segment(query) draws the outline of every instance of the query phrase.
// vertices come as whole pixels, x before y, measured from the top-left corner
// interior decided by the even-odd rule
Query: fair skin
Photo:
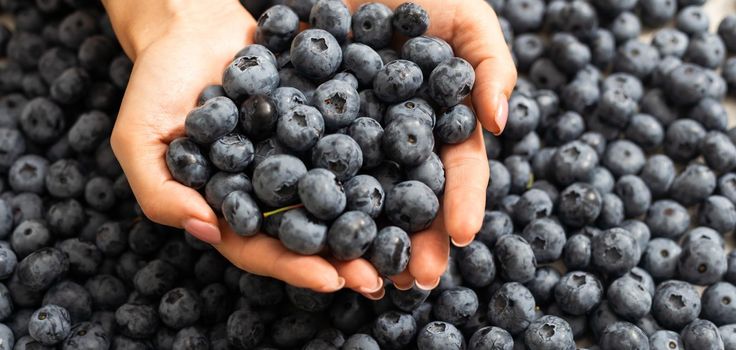
[[[278,240],[262,234],[246,238],[235,235],[216,215],[198,192],[173,180],[165,164],[164,157],[168,143],[184,134],[184,119],[204,86],[220,83],[223,69],[242,47],[252,42],[257,22],[236,0],[197,1],[193,0],[135,0],[125,1],[103,0],[116,33],[125,52],[135,63],[111,138],[112,147],[146,216],[157,223],[182,228],[214,246],[221,254],[243,270],[279,279],[296,286],[327,293],[348,287],[374,300],[384,296],[383,280],[369,262],[363,259],[336,261],[317,256],[302,256],[286,250]],[[480,126],[468,141],[460,144],[442,147],[441,156],[446,169],[446,186],[441,213],[429,229],[412,235],[412,256],[407,270],[396,276],[389,276],[397,288],[406,289],[414,284],[425,289],[434,289],[446,267],[451,243],[461,247],[469,244],[481,227],[485,204],[485,189],[490,175]],[[456,55],[467,60],[476,68],[476,83],[470,99],[482,126],[493,133],[501,133],[506,122],[509,97],[516,80],[516,72],[495,14],[484,0],[413,0],[428,10],[431,20],[428,34],[440,37],[452,44]],[[366,0],[348,0],[347,4],[352,12]],[[404,0],[382,0],[392,9]]]

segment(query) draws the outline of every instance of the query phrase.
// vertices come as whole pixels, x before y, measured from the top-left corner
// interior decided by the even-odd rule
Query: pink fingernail
[[[468,241],[464,242],[459,242],[457,241],[453,238],[451,238],[451,241],[456,247],[461,248],[465,247],[469,245],[474,241],[474,237],[471,237]]]
[[[368,299],[375,301],[381,300],[385,295],[385,288],[384,290],[383,288],[378,291],[374,293],[368,294],[362,293],[362,295]]]
[[[497,136],[501,134],[505,128],[507,122],[508,116],[508,100],[505,94],[501,93],[499,96],[498,101],[497,110],[494,118],[495,122],[498,127],[498,131],[493,134]]]
[[[384,283],[383,279],[379,276],[375,285],[371,288],[363,287],[359,288],[361,294],[373,294],[383,289]]]
[[[197,219],[190,218],[184,221],[182,227],[188,232],[201,240],[206,242],[212,244],[220,243],[221,237],[219,229],[215,226]]]
[[[437,277],[437,279],[435,281],[431,283],[426,285],[419,282],[420,281],[415,281],[415,285],[419,288],[423,290],[432,290],[438,286],[440,282],[440,277]]]
[[[396,283],[394,283],[394,287],[398,290],[403,291],[409,290],[413,287],[414,281],[413,281],[407,285],[400,285]]]

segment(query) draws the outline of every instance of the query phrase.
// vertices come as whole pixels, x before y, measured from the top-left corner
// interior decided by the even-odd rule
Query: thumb
[[[182,228],[199,239],[209,243],[219,243],[221,239],[220,232],[217,225],[217,217],[200,193],[194,189],[184,186],[173,179],[165,163],[166,144],[157,140],[143,140],[134,134],[116,126],[111,140],[113,149],[120,163],[124,170],[134,194],[144,214],[151,220],[160,224]]]

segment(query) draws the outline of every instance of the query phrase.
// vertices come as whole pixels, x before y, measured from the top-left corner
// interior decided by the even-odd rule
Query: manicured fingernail
[[[465,247],[469,245],[473,242],[474,238],[475,237],[470,237],[470,239],[468,240],[463,242],[459,242],[457,241],[453,238],[451,238],[451,242],[457,247],[461,248]]]
[[[394,287],[399,290],[404,291],[409,290],[413,287],[414,283],[414,281],[412,281],[408,284],[404,285],[398,284],[394,282]]]
[[[362,287],[359,289],[360,293],[365,294],[373,294],[383,289],[384,283],[383,279],[379,276],[377,279],[376,284],[372,287]]]
[[[498,98],[497,110],[494,119],[495,122],[498,127],[498,131],[493,133],[497,136],[501,134],[505,128],[507,122],[508,114],[508,100],[505,94],[501,93]]]
[[[201,240],[206,242],[212,244],[220,243],[221,237],[219,229],[215,226],[197,219],[188,219],[183,222],[183,229]]]
[[[374,293],[368,294],[363,293],[362,295],[368,299],[375,301],[380,300],[385,296],[385,288],[384,290],[383,288],[378,291]]]
[[[418,281],[415,281],[415,285],[419,288],[423,290],[432,290],[438,286],[440,282],[440,277],[437,277],[435,281],[429,284],[423,284]]]

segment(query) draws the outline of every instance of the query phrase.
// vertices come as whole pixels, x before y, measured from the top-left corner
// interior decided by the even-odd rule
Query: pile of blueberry
[[[109,145],[109,136],[132,65],[123,54],[98,0],[0,0],[0,11],[13,17],[13,29],[0,25],[0,245],[0,350],[71,349],[305,349],[532,350],[555,349],[736,349],[736,253],[728,253],[736,226],[736,129],[729,130],[723,98],[736,87],[736,35],[736,16],[727,16],[713,34],[701,0],[491,0],[522,77],[510,99],[508,124],[502,137],[484,134],[491,173],[483,227],[469,247],[453,248],[448,268],[435,291],[397,289],[387,282],[387,297],[373,302],[350,290],[325,295],[239,270],[204,243],[179,230],[157,225],[143,218]],[[442,144],[462,143],[476,128],[474,113],[459,102],[473,89],[474,70],[442,40],[422,35],[430,21],[422,7],[407,3],[393,10],[379,4],[366,4],[351,14],[339,0],[246,1],[244,5],[260,15],[254,44],[241,50],[223,74],[223,85],[207,87],[185,121],[186,137],[172,141],[165,159],[174,178],[202,191],[207,200],[241,236],[262,232],[278,237],[288,249],[303,254],[328,253],[338,259],[368,258],[384,276],[402,271],[409,259],[410,235],[433,221],[444,185],[443,165],[434,151]],[[389,46],[395,33],[410,38],[397,52]],[[650,43],[638,39],[643,27],[656,29]],[[312,28],[298,33],[299,22],[309,22]]]
[[[477,127],[475,113],[461,102],[471,93],[475,78],[473,67],[463,59],[454,57],[452,47],[442,39],[421,36],[429,26],[428,12],[414,3],[404,3],[394,11],[377,2],[360,7],[352,16],[344,3],[330,0],[317,2],[308,14],[311,28],[298,33],[299,15],[287,5],[271,6],[260,16],[254,43],[242,49],[224,71],[222,85],[209,86],[201,93],[200,104],[187,115],[185,122],[186,135],[170,143],[166,156],[167,165],[175,180],[196,189],[202,189],[208,202],[240,236],[253,236],[262,230],[279,239],[287,249],[306,256],[327,251],[335,258],[344,261],[366,256],[385,277],[405,271],[411,254],[409,234],[428,228],[437,215],[445,180],[442,162],[433,150],[440,144],[463,143]],[[400,60],[392,49],[384,50],[391,42],[394,31],[410,38],[403,46]],[[352,27],[352,42],[347,42]]]

